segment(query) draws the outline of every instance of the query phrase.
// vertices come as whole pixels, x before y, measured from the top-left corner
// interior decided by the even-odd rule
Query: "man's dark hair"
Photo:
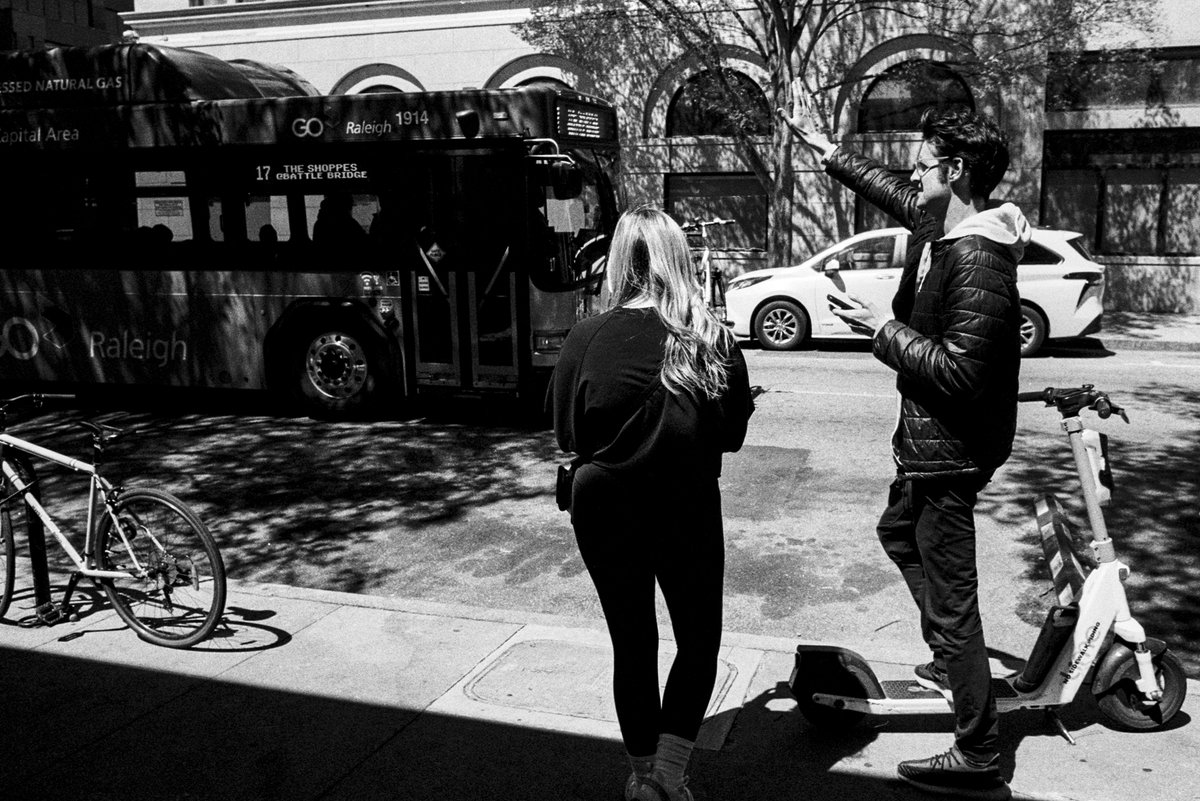
[[[1003,177],[1009,165],[1009,154],[1006,137],[992,120],[963,106],[950,106],[942,108],[929,108],[922,115],[921,128],[924,139],[934,148],[939,156],[961,159],[970,175],[969,186],[972,196],[988,198]]]

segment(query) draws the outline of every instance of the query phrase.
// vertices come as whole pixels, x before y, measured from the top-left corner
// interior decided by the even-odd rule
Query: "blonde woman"
[[[571,518],[581,556],[595,585],[608,627],[614,651],[614,700],[625,746],[633,769],[625,788],[626,801],[692,801],[685,782],[687,764],[714,685],[721,634],[724,549],[718,480],[723,453],[740,449],[753,406],[745,362],[731,335],[704,304],[684,232],[668,215],[654,208],[641,207],[623,214],[616,227],[608,259],[608,284],[614,307],[575,326],[566,340],[550,389],[556,436],[562,450],[578,455],[571,496]],[[660,700],[657,661],[656,579],[667,604],[678,652]]]

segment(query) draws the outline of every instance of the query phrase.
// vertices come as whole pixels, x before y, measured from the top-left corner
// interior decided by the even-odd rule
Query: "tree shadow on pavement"
[[[389,538],[462,520],[482,508],[514,501],[544,498],[547,510],[552,510],[553,474],[561,457],[549,431],[523,421],[499,423],[489,418],[427,425],[421,418],[351,422],[332,422],[205,409],[203,413],[105,412],[94,419],[136,432],[112,445],[106,455],[109,477],[129,485],[150,484],[177,494],[199,514],[216,536],[231,577],[360,592],[376,586],[395,569],[380,562]],[[74,423],[78,413],[53,413],[20,425],[20,434],[38,443],[87,460],[91,453],[86,433]],[[52,465],[37,464],[43,493],[71,512],[81,536],[85,514],[86,482]],[[530,557],[555,563],[562,570],[576,570],[573,542],[557,531],[546,533],[550,541],[527,544],[542,550]],[[453,542],[455,558],[468,560],[493,546],[488,531],[475,530]]]

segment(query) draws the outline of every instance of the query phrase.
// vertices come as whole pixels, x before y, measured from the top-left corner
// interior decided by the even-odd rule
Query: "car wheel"
[[[1022,317],[1020,329],[1021,344],[1020,349],[1020,354],[1022,358],[1031,356],[1039,350],[1045,341],[1047,330],[1047,323],[1041,313],[1027,306],[1022,306]]]
[[[797,348],[808,338],[809,324],[808,316],[800,306],[790,301],[776,300],[764,305],[755,317],[753,331],[763,348],[773,350],[789,350]]]

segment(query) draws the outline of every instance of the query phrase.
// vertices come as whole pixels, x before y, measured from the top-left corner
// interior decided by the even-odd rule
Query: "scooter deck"
[[[941,692],[929,689],[911,680],[881,680],[880,684],[886,698],[895,700],[906,699],[939,699],[945,697]],[[1019,697],[1019,695],[1013,688],[1009,680],[998,678],[992,678],[991,682],[993,695],[998,699]]]

